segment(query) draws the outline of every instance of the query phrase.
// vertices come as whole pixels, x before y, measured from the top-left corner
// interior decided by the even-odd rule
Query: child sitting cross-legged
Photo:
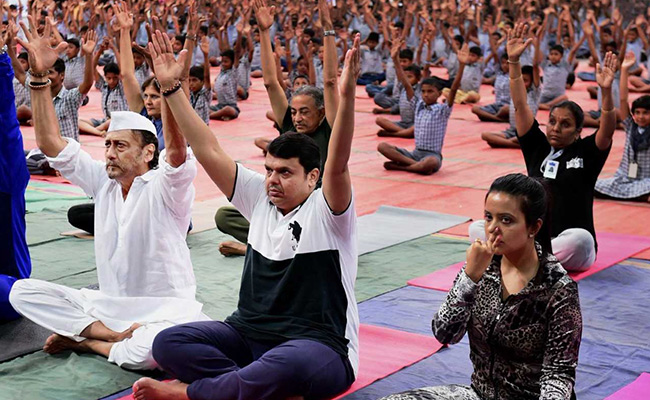
[[[189,79],[190,101],[193,108],[206,124],[209,124],[210,116],[210,104],[212,97],[209,57],[209,41],[207,37],[201,39],[200,48],[203,54],[203,65],[191,67],[189,71]]]
[[[411,151],[383,142],[378,144],[378,151],[391,161],[384,162],[384,168],[391,170],[402,170],[427,175],[433,174],[441,168],[442,156],[441,152],[448,122],[465,65],[469,60],[469,50],[466,43],[458,52],[459,70],[453,82],[448,96],[447,103],[441,104],[436,102],[441,93],[442,85],[440,81],[434,78],[428,78],[422,81],[421,88],[421,100],[414,96],[410,100],[416,104],[414,129],[415,149]]]
[[[236,70],[238,66],[238,60],[235,56],[235,52],[231,49],[221,52],[221,70],[215,81],[213,89],[217,97],[217,104],[211,107],[210,119],[221,120],[225,121],[237,118],[240,112],[237,106],[237,92],[238,82]]]
[[[420,95],[419,83],[421,76],[421,71],[419,67],[412,64],[403,69],[398,59],[403,42],[395,41],[390,52],[395,65],[396,78],[404,89],[399,98],[399,104],[401,120],[394,122],[384,117],[377,117],[376,122],[381,128],[376,135],[382,137],[390,136],[410,138],[414,137],[414,128],[415,106]]]
[[[500,67],[495,76],[494,83],[495,102],[494,103],[482,106],[477,105],[473,106],[472,111],[481,121],[500,122],[507,122],[509,114],[510,93],[509,82],[509,76],[508,55],[504,52],[500,58]]]
[[[620,86],[620,104],[619,111],[626,133],[626,139],[621,162],[618,169],[613,177],[598,180],[595,186],[596,196],[623,200],[640,201],[650,202],[650,95],[645,95],[636,99],[632,104],[631,113],[628,103],[628,88],[629,70],[635,64],[636,58],[632,52],[626,54],[621,67]]]

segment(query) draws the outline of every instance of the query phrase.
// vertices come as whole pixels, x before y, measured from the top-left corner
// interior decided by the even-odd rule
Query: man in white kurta
[[[192,183],[197,171],[196,162],[189,148],[184,162],[175,168],[167,162],[165,149],[160,155],[160,166],[134,178],[126,197],[119,181],[110,178],[107,172],[112,162],[108,155],[106,163],[94,160],[73,139],[66,139],[67,145],[54,157],[48,157],[49,164],[95,200],[95,251],[99,290],[82,289],[78,290],[35,279],[26,279],[15,285],[10,295],[11,303],[19,313],[36,323],[55,332],[54,339],[69,338],[68,345],[59,347],[102,352],[95,349],[79,348],[74,345],[91,338],[81,336],[82,332],[97,321],[116,333],[118,341],[113,342],[107,355],[109,361],[130,369],[151,369],[157,366],[151,355],[152,342],[158,332],[175,324],[206,319],[201,312],[202,305],[195,300],[196,284],[186,239],[195,191]],[[156,135],[155,127],[146,118],[131,112],[115,112],[106,138],[108,147],[110,132],[119,131],[147,132]]]

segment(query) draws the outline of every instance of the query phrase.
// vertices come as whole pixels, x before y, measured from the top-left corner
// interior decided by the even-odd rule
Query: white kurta
[[[109,329],[120,332],[126,330],[135,322],[143,324],[130,338],[113,346],[109,360],[132,368],[152,368],[151,344],[158,331],[175,324],[205,319],[201,311],[203,305],[195,300],[196,284],[186,239],[195,191],[192,183],[197,171],[196,161],[188,148],[187,162],[175,169],[165,161],[165,150],[160,154],[160,167],[135,178],[126,199],[123,198],[121,185],[117,181],[109,179],[103,162],[93,160],[75,140],[67,139],[69,145],[55,158],[48,158],[50,165],[61,172],[63,176],[81,187],[87,195],[95,199],[95,254],[99,286],[99,291],[84,289],[80,291],[41,281],[25,280],[13,290],[10,299],[16,310],[35,322],[60,334],[79,341],[84,339],[78,336],[89,323],[100,319]]]

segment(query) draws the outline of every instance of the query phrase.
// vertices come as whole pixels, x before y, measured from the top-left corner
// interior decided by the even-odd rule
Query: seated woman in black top
[[[432,320],[432,327],[435,337],[443,344],[459,343],[467,331],[470,344],[470,358],[474,368],[470,386],[450,385],[422,388],[386,397],[391,400],[457,399],[466,400],[495,399],[572,399],[581,337],[582,323],[577,286],[550,251],[550,231],[543,223],[548,203],[545,189],[538,180],[521,174],[511,174],[494,180],[486,197],[484,222],[487,241],[476,239],[468,250],[465,267],[458,275],[446,299]]]
[[[545,136],[527,104],[526,92],[521,75],[520,55],[530,44],[530,39],[525,39],[528,28],[525,24],[519,24],[508,34],[507,51],[509,58],[511,97],[515,106],[515,119],[517,133],[526,164],[528,175],[532,177],[544,177],[550,188],[551,196],[550,226],[552,238],[552,251],[566,270],[581,271],[588,269],[595,262],[597,248],[593,218],[593,201],[595,184],[609,153],[616,124],[616,117],[612,97],[612,83],[616,72],[617,58],[611,52],[606,55],[603,64],[597,67],[597,81],[602,91],[602,115],[599,129],[593,134],[584,138],[580,138],[584,117],[583,112],[579,105],[570,101],[559,103],[551,109]],[[470,238],[480,236],[480,223],[475,223],[470,228]]]

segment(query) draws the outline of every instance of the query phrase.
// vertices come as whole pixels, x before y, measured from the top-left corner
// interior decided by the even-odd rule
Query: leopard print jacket
[[[445,301],[433,318],[432,329],[436,338],[443,344],[451,344],[459,342],[467,331],[470,343],[470,358],[473,364],[472,386],[482,399],[571,399],[574,395],[573,390],[582,330],[582,320],[577,286],[553,255],[543,253],[539,244],[537,248],[540,264],[537,275],[520,292],[502,300],[500,256],[495,256],[479,283],[475,283],[461,270]]]

